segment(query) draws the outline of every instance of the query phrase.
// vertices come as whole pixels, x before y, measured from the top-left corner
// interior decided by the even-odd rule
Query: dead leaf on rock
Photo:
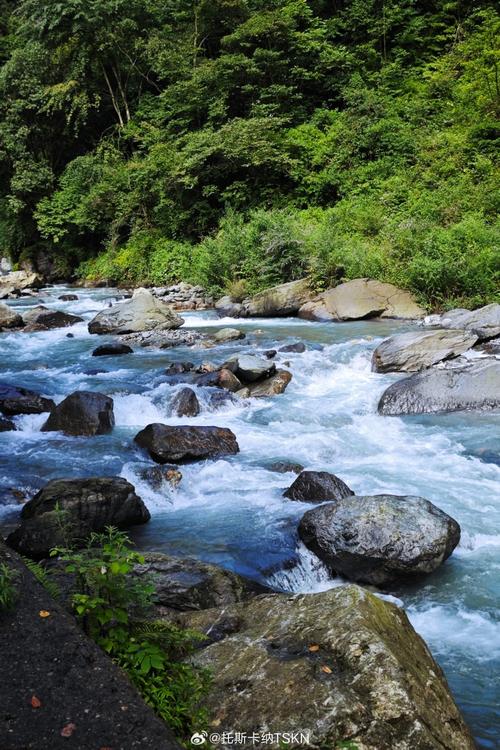
[[[34,694],[31,698],[31,706],[36,709],[41,707],[41,704],[42,706],[40,699],[36,696]]]
[[[308,648],[309,651],[311,652],[315,652],[319,651],[320,647],[318,644],[311,644]]]
[[[60,732],[61,736],[66,737],[70,737],[76,729],[76,725],[73,723],[69,723],[63,727]]]
[[[45,610],[41,610],[39,611],[39,615],[41,618],[45,618],[49,617],[51,613],[49,611]]]
[[[332,669],[326,665],[323,665],[321,668],[322,671],[327,674],[331,674],[332,673]]]

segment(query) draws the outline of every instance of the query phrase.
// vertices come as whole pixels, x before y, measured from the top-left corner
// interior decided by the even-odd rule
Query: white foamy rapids
[[[476,610],[455,609],[449,606],[438,605],[417,609],[410,607],[407,611],[408,616],[414,628],[424,639],[436,655],[445,654],[452,650],[457,654],[462,654],[471,657],[478,661],[490,661],[500,658],[500,622],[493,619],[489,613]]]
[[[344,580],[338,577],[333,579],[327,567],[300,541],[296,549],[298,560],[269,575],[266,582],[270,587],[284,592],[305,593],[315,593],[325,591],[345,584]]]

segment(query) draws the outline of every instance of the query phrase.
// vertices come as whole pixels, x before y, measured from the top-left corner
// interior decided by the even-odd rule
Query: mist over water
[[[23,488],[31,495],[51,478],[117,474],[132,482],[152,513],[152,522],[133,531],[134,540],[143,548],[212,561],[286,591],[320,591],[343,582],[331,579],[323,565],[297,541],[297,521],[310,506],[281,497],[295,476],[269,470],[272,461],[284,460],[302,464],[305,468],[330,471],[341,477],[357,494],[393,493],[422,495],[454,517],[462,527],[461,545],[438,572],[414,584],[383,592],[397,598],[445,671],[456,699],[482,748],[496,748],[500,731],[500,688],[497,677],[500,664],[499,582],[500,560],[500,466],[482,459],[500,454],[500,415],[467,413],[401,418],[379,417],[375,409],[382,391],[399,376],[371,373],[371,354],[377,343],[392,333],[413,328],[393,321],[370,321],[347,324],[319,324],[290,319],[220,321],[210,312],[183,313],[187,327],[210,332],[226,325],[243,329],[248,339],[210,349],[190,348],[163,350],[136,347],[133,355],[92,358],[92,349],[113,337],[89,335],[85,321],[71,328],[28,334],[2,334],[0,341],[1,380],[34,389],[59,401],[75,389],[95,390],[113,396],[116,424],[113,434],[91,438],[71,438],[39,431],[47,415],[15,417],[18,431],[0,433],[0,521],[6,529],[15,524],[20,508],[8,488]],[[308,345],[305,354],[279,354],[276,362],[289,368],[294,378],[284,394],[271,399],[228,402],[216,410],[209,406],[209,388],[200,392],[202,411],[194,420],[171,418],[171,400],[180,387],[165,384],[162,371],[173,361],[222,362],[242,348],[257,352],[300,340]],[[134,434],[149,422],[227,426],[235,432],[242,452],[234,457],[182,466],[183,479],[177,490],[166,487],[155,493],[139,476],[140,468],[152,463],[133,443]],[[71,302],[56,300],[67,288],[57,287],[40,292],[45,305],[90,318],[113,298],[114,290],[77,290],[80,300]],[[35,298],[12,303],[21,311],[41,302]],[[86,370],[106,370],[90,376]]]

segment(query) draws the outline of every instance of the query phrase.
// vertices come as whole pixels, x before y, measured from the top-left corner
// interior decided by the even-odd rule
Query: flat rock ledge
[[[293,596],[279,594],[260,596],[246,602],[179,616],[184,624],[206,633],[208,645],[194,656],[195,662],[212,670],[213,681],[207,703],[212,727],[218,732],[305,732],[312,748],[338,748],[343,741],[363,750],[473,750],[474,743],[448,688],[445,677],[424,642],[414,631],[403,610],[354,585],[348,585],[317,594]],[[292,742],[287,747],[305,747],[303,741]],[[267,747],[280,748],[279,742],[270,741]],[[217,747],[233,747],[223,742]]]
[[[144,702],[121,669],[83,633],[72,616],[65,611],[34,578],[17,555],[0,543],[0,561],[17,572],[15,581],[18,597],[12,611],[2,612],[0,619],[0,662],[2,666],[0,697],[2,712],[0,719],[0,747],[4,750],[69,750],[86,750],[108,748],[115,750],[143,750],[148,747],[157,750],[180,750],[180,746],[169,729]],[[42,703],[37,709],[31,705],[34,696]],[[65,727],[70,736],[60,734]],[[50,613],[45,617],[39,616],[42,611]]]

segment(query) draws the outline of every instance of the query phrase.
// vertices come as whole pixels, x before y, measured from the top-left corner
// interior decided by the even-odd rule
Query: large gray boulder
[[[216,343],[225,343],[238,340],[244,339],[246,335],[243,331],[233,328],[223,328],[216,332],[213,337]]]
[[[115,423],[113,409],[113,398],[100,393],[85,391],[77,391],[67,397],[53,409],[48,419],[42,427],[42,432],[61,431],[67,435],[80,436],[90,436],[112,432]]]
[[[244,302],[244,307],[248,316],[259,317],[284,317],[296,315],[303,304],[311,298],[311,294],[310,283],[308,279],[300,279],[266,289]]]
[[[112,525],[122,529],[149,521],[150,515],[141,498],[136,495],[134,487],[127,481],[119,477],[96,477],[80,479],[62,479],[52,480],[29,501],[24,506],[21,513],[21,525],[10,534],[7,540],[8,544],[21,553],[37,559],[49,556],[51,549],[57,546],[81,545],[92,532],[103,531],[106,526]]]
[[[16,291],[22,291],[28,289],[39,289],[43,284],[43,278],[38,274],[33,272],[29,272],[22,270],[17,271],[11,271],[0,276],[0,289],[3,287],[12,288]]]
[[[296,501],[319,503],[329,500],[339,500],[343,498],[354,494],[352,490],[337,476],[328,472],[306,471],[302,471],[297,477],[290,487],[283,494],[284,497]]]
[[[425,332],[411,332],[395,335],[385,340],[375,349],[372,360],[372,369],[377,372],[391,372],[395,371],[414,372],[427,368],[439,362],[456,357],[470,349],[478,341],[478,337],[473,333],[459,330],[437,330]]]
[[[349,496],[335,502],[317,507],[305,513],[299,524],[299,536],[306,545],[335,572],[351,580],[379,585],[384,585],[397,580],[432,572],[448,558],[460,540],[460,527],[456,521],[424,498],[412,496],[379,495],[375,496]]]
[[[346,282],[324,292],[300,308],[298,316],[308,319],[321,321],[336,320],[342,321],[363,319],[375,317],[407,319],[418,319],[424,317],[425,311],[419,306],[411,293],[389,284],[365,278],[361,278]]]
[[[0,330],[22,327],[24,324],[22,317],[12,308],[5,304],[0,303]]]
[[[33,390],[15,386],[5,383],[0,383],[0,411],[7,416],[14,416],[22,414],[38,414],[51,411],[55,406],[54,400],[43,397]]]
[[[292,379],[292,375],[289,371],[282,369],[278,369],[273,375],[261,381],[248,384],[245,388],[236,391],[236,394],[243,398],[262,398],[275,396],[283,393]]]
[[[135,566],[135,575],[144,576],[153,584],[155,591],[155,603],[157,607],[180,611],[199,610],[223,606],[248,599],[269,590],[257,583],[218,566],[191,558],[179,558],[155,552],[145,552],[144,563]]]
[[[287,747],[344,748],[371,750],[474,750],[475,745],[449,690],[445,677],[424,642],[415,632],[404,611],[357,586],[351,585],[316,594],[289,596],[278,594],[258,597],[222,608],[182,614],[179,618],[188,626],[206,633],[208,644],[194,655],[195,664],[210,669],[211,683],[207,701],[210,725],[218,732],[266,733],[268,746],[274,750],[284,745],[274,733],[287,733]],[[218,747],[230,748],[223,740]]]
[[[301,279],[268,288],[251,297],[239,302],[227,295],[216,302],[215,307],[219,315],[233,317],[284,317],[296,315],[302,305],[311,299],[312,294],[309,279]]]
[[[434,367],[394,383],[383,393],[378,405],[379,414],[394,416],[408,414],[416,414],[446,412],[462,410],[490,410],[500,408],[500,360],[484,359],[464,364],[462,363],[446,367]]]
[[[147,290],[142,288],[135,291],[133,297],[104,310],[97,314],[88,325],[89,332],[97,334],[127,334],[148,331],[164,331],[179,328],[184,323],[184,319],[179,316],[168,304],[154,296]]]
[[[230,429],[210,426],[206,427],[192,426],[170,426],[159,423],[154,423],[148,425],[135,436],[134,440],[142,448],[147,450],[152,459],[158,463],[164,463],[201,460],[239,453],[239,447],[234,434]]]
[[[500,336],[500,304],[493,303],[472,311],[464,309],[455,309],[444,313],[440,316],[430,316],[424,320],[424,325],[465,330],[470,331],[476,334],[480,340],[487,340]]]

